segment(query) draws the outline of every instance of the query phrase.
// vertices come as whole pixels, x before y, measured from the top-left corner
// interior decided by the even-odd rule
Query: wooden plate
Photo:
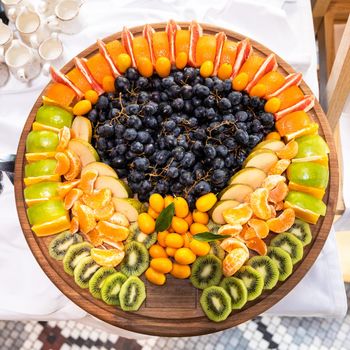
[[[209,321],[204,315],[199,304],[199,291],[194,288],[188,280],[179,280],[169,277],[165,286],[159,287],[146,282],[147,298],[141,309],[135,313],[126,313],[117,308],[108,306],[101,301],[94,299],[87,290],[83,290],[75,284],[73,278],[63,271],[62,264],[51,258],[48,253],[48,243],[52,238],[39,238],[31,231],[26,212],[26,207],[23,195],[23,180],[25,160],[25,142],[35,117],[37,110],[42,104],[41,96],[45,93],[45,88],[36,101],[26,122],[20,140],[17,153],[15,172],[15,191],[18,214],[25,237],[36,259],[44,271],[59,289],[69,298],[80,307],[92,315],[115,326],[135,332],[160,336],[192,336],[206,334],[223,330],[240,324],[257,316],[274,305],[292,290],[304,276],[315,261],[327,238],[334,216],[338,192],[338,168],[337,157],[332,134],[325,115],[317,101],[313,110],[309,112],[320,127],[319,132],[326,140],[330,149],[329,161],[330,181],[324,200],[327,205],[327,213],[325,217],[321,217],[316,225],[312,226],[313,242],[305,248],[303,260],[295,266],[292,276],[271,291],[266,292],[253,302],[248,302],[244,309],[233,313],[224,322],[216,323]],[[236,41],[243,40],[243,36],[237,33],[210,25],[203,24],[204,33],[213,34],[223,30],[229,39]],[[285,62],[281,58],[277,57],[280,72],[285,75],[293,72],[292,68]],[[254,51],[264,56],[272,53],[267,48],[252,40]],[[97,51],[97,46],[93,45],[79,54],[79,57],[88,57]],[[74,67],[73,59],[62,68],[64,74]],[[103,39],[107,42],[122,37],[120,32]],[[133,35],[141,35],[143,26],[131,28]],[[305,94],[313,94],[303,81],[300,86]],[[165,29],[165,23],[158,23],[151,26],[156,29]],[[187,27],[189,23],[179,23],[183,27]]]

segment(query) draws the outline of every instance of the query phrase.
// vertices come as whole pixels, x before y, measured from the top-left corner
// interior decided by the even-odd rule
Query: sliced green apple
[[[67,211],[64,207],[63,200],[51,199],[50,200],[37,204],[28,208],[27,211],[28,218],[31,225],[37,225],[54,220],[55,219],[67,215]]]
[[[218,198],[221,200],[235,200],[239,202],[243,202],[246,197],[253,192],[253,188],[248,185],[244,184],[234,184],[225,188],[219,193]]]
[[[112,198],[116,212],[122,213],[123,214],[128,218],[129,222],[133,222],[137,221],[138,215],[146,210],[144,206],[141,202],[136,199],[132,198],[118,198],[114,197]]]
[[[215,224],[223,225],[227,223],[225,221],[223,216],[223,212],[227,209],[235,207],[241,203],[235,200],[219,200],[210,211],[210,215]]]
[[[45,152],[55,151],[59,141],[58,134],[52,131],[42,130],[32,131],[28,134],[26,141],[26,150],[28,153]]]
[[[99,189],[108,188],[111,190],[113,196],[119,198],[126,198],[131,197],[132,193],[131,189],[129,187],[124,181],[111,176],[98,176],[95,182],[94,187],[95,189]]]
[[[281,150],[285,145],[285,143],[283,141],[279,140],[266,140],[261,142],[252,150],[253,152],[259,149],[267,149],[271,150],[275,152]]]
[[[84,167],[88,164],[94,162],[99,161],[99,158],[98,154],[91,144],[83,140],[79,139],[73,139],[69,141],[68,148],[69,149],[76,153],[79,157],[81,161],[83,167]]]
[[[82,174],[87,171],[89,170],[93,170],[97,171],[98,175],[101,176],[109,176],[113,177],[118,178],[118,176],[114,169],[110,166],[107,164],[100,162],[92,162],[85,166],[82,170]]]
[[[328,167],[321,164],[316,163],[312,162],[300,162],[296,163],[294,162],[288,167],[287,172],[288,180],[301,185],[314,187],[321,188],[326,188],[328,184],[329,176],[329,172]]]
[[[73,118],[73,115],[64,109],[56,106],[48,105],[43,105],[38,109],[35,120],[40,123],[54,127],[60,129],[64,126],[71,127]]]
[[[41,160],[31,163],[25,165],[25,177],[34,177],[48,175],[54,175],[57,164],[57,160],[53,159],[43,159],[45,160]]]
[[[258,149],[250,154],[246,159],[243,164],[243,167],[254,167],[262,170],[266,173],[277,163],[278,159],[278,158],[275,152],[268,149]]]
[[[262,183],[266,177],[266,173],[262,170],[254,167],[247,167],[237,172],[236,174],[232,176],[229,182],[230,185],[237,184],[244,184],[249,186],[254,189],[258,188]]]
[[[76,116],[73,121],[72,125],[72,129],[74,133],[74,138],[80,139],[86,141],[90,143],[91,142],[92,132],[92,128],[90,120],[88,118],[80,116]]]
[[[298,143],[298,152],[295,158],[307,158],[316,156],[320,156],[322,157],[326,156],[329,152],[329,148],[327,144],[323,138],[319,135],[307,135],[296,139],[295,141]]]
[[[326,205],[323,201],[309,194],[304,193],[302,192],[294,191],[290,191],[287,196],[285,200],[285,202],[310,211],[316,214],[324,216],[326,213],[327,206]]]
[[[24,196],[27,206],[31,206],[40,202],[45,201],[51,198],[58,198],[58,188],[60,183],[58,182],[44,182],[35,184],[29,186],[24,189]]]

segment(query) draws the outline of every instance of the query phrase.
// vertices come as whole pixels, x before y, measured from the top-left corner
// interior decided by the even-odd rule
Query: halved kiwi
[[[312,235],[309,224],[302,220],[296,218],[293,225],[292,226],[287,232],[288,232],[294,235],[302,242],[303,246],[305,246],[312,242]]]
[[[204,289],[200,299],[200,303],[203,311],[210,320],[217,322],[224,321],[230,314],[232,309],[231,302],[231,298],[224,288],[216,286],[212,286]]]
[[[263,278],[264,282],[264,289],[272,289],[277,284],[279,277],[279,272],[277,264],[269,257],[267,256],[254,256],[246,263],[251,266],[260,273]]]
[[[135,241],[144,244],[147,249],[149,249],[157,240],[157,233],[155,232],[151,234],[146,234],[142,232],[141,231],[137,223],[132,223],[129,227],[129,231],[130,231],[129,235],[126,241],[127,243],[133,241]]]
[[[224,288],[231,298],[231,303],[232,309],[240,309],[246,304],[247,300],[247,289],[243,281],[242,280],[235,277],[226,277],[221,281],[220,286],[220,287]]]
[[[120,289],[119,298],[121,308],[125,311],[136,311],[139,309],[146,297],[146,292],[144,283],[136,276],[130,276],[125,282]]]
[[[125,245],[125,256],[120,266],[120,271],[127,276],[139,276],[148,268],[149,264],[149,254],[147,248],[141,243],[135,241],[131,241]]]
[[[106,267],[100,267],[94,274],[89,281],[89,290],[93,297],[98,298],[96,299],[101,299],[101,288],[106,278],[111,275],[117,272],[114,268]]]
[[[303,245],[301,241],[292,234],[287,232],[286,232],[278,234],[275,238],[273,238],[270,243],[272,245],[270,246],[279,247],[286,251],[291,257],[293,264],[295,264],[301,260],[303,256]]]
[[[73,244],[79,243],[83,241],[83,237],[78,234],[77,233],[73,234],[69,231],[64,231],[58,235],[52,240],[51,241],[49,245],[49,253],[51,257],[57,260],[62,260],[64,257],[69,247]]]
[[[119,296],[120,291],[122,286],[127,279],[125,275],[120,272],[116,272],[105,279],[101,288],[101,296],[103,301],[108,305],[113,305],[111,306],[120,305]]]
[[[236,273],[236,277],[242,280],[245,285],[247,289],[247,300],[250,301],[255,299],[260,296],[263,290],[264,285],[264,281],[262,275],[256,270],[253,267],[249,266],[244,266]]]
[[[74,270],[74,279],[76,284],[85,289],[89,287],[89,281],[95,273],[100,267],[93,259],[91,256],[87,256],[81,259],[80,259],[75,269]]]
[[[222,276],[222,263],[220,259],[214,255],[210,254],[198,257],[195,261],[192,266],[190,279],[194,287],[199,289],[203,289],[214,285],[218,285]]]
[[[86,242],[81,242],[83,243],[79,243],[71,245],[68,249],[63,259],[63,263],[64,271],[68,274],[72,276],[73,276],[75,268],[81,259],[90,255],[90,251],[93,247],[90,243]]]
[[[278,268],[279,272],[279,281],[283,281],[287,279],[291,274],[293,269],[293,265],[292,260],[290,256],[286,251],[281,248],[277,247],[269,247],[267,251],[267,256],[269,256],[276,264]]]
[[[225,257],[225,252],[216,241],[211,241],[213,242],[209,242],[210,248],[209,254],[211,254],[216,256],[221,260],[223,260]]]

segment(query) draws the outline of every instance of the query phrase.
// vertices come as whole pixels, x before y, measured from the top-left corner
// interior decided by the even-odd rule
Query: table
[[[180,21],[196,19],[203,22],[211,23],[234,30],[251,37],[272,49],[296,69],[303,72],[305,80],[316,95],[318,95],[316,46],[314,40],[311,9],[309,0],[297,0],[293,1],[275,0],[264,1],[264,5],[259,0],[218,0],[214,2],[207,0],[198,1],[192,0],[118,0],[90,0],[81,7],[81,19],[84,23],[82,32],[73,36],[61,35],[64,45],[65,53],[57,67],[77,54],[97,39],[122,29],[123,25],[131,26],[162,21],[172,18]],[[2,246],[0,257],[0,273],[6,281],[0,291],[0,319],[62,320],[73,319],[101,327],[126,337],[145,337],[118,329],[93,319],[64,296],[51,282],[39,267],[26,244],[18,222],[12,186],[6,178],[4,192],[0,197],[0,214]],[[341,317],[346,313],[346,300],[335,243],[334,235],[332,232],[317,261],[306,276],[290,294],[265,313],[265,315]],[[22,126],[37,96],[48,81],[48,77],[40,76],[27,86],[12,79],[6,86],[0,89],[0,130],[1,152],[15,153]]]

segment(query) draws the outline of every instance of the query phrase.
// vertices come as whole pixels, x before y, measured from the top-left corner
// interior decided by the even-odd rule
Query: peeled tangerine
[[[287,231],[293,224],[295,220],[295,214],[293,209],[291,208],[286,208],[278,217],[268,220],[267,219],[267,224],[271,232],[279,233]]]
[[[233,208],[230,208],[224,211],[223,212],[223,216],[225,220],[228,224],[238,224],[242,225],[248,222],[248,220],[252,217],[253,213],[253,211],[248,203],[243,203]]]
[[[227,277],[234,275],[243,265],[245,262],[249,257],[249,255],[244,249],[240,248],[235,248],[237,249],[232,250],[225,258],[223,261],[223,274]]]

